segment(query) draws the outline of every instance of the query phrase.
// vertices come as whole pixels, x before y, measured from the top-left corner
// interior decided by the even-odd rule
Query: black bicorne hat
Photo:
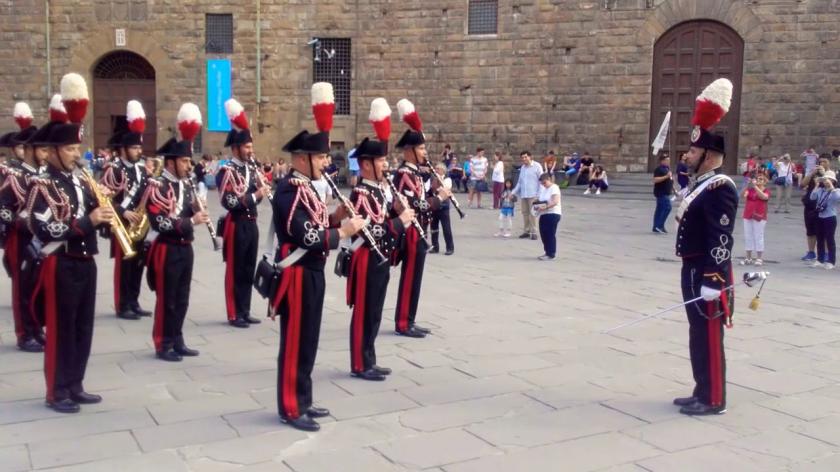
[[[82,142],[82,133],[81,124],[75,123],[63,123],[55,125],[51,128],[48,138],[48,144],[52,146],[61,146],[79,144]]]
[[[30,126],[14,134],[12,138],[12,142],[16,145],[30,145],[29,141],[33,135],[37,132],[38,128],[34,126]]]
[[[388,152],[388,143],[369,139],[366,137],[356,146],[354,156],[358,159],[374,159],[387,156]]]
[[[18,133],[16,132],[10,132],[0,136],[0,147],[12,148],[16,146],[12,141],[13,137]]]
[[[329,136],[329,132],[322,132],[311,134],[306,130],[303,130],[290,140],[282,149],[284,152],[293,153],[323,154],[330,152]]]
[[[425,138],[422,132],[414,131],[410,129],[405,132],[397,143],[395,147],[399,149],[407,147],[413,147],[418,146],[425,143]]]
[[[253,138],[251,134],[250,129],[246,129],[238,130],[234,128],[228,133],[225,140],[224,147],[240,146],[246,144],[253,142]]]
[[[49,140],[50,134],[53,127],[63,124],[63,122],[59,121],[50,121],[45,125],[38,129],[29,139],[28,144],[35,147],[48,147],[52,146]]]
[[[188,157],[192,158],[193,153],[192,146],[192,141],[178,141],[173,137],[168,140],[157,150],[156,154],[162,156],[166,159],[175,159],[183,157]]]
[[[130,131],[122,134],[119,145],[123,147],[138,146],[142,146],[143,142],[142,133],[135,133]]]
[[[711,132],[696,125],[691,132],[691,144],[692,146],[720,153],[725,155],[725,141],[723,136],[719,134]]]

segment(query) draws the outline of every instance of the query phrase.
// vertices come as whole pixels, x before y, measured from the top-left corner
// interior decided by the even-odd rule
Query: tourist
[[[533,161],[531,154],[527,151],[523,151],[520,155],[521,164],[518,179],[512,193],[521,201],[520,206],[523,216],[523,221],[524,225],[523,232],[518,238],[522,239],[530,238],[532,241],[537,239],[536,217],[532,214],[531,209],[533,203],[538,196],[540,184],[539,180],[542,169],[540,165]]]
[[[689,191],[689,186],[690,178],[689,169],[686,163],[686,155],[684,152],[680,157],[677,167],[677,182],[680,188],[678,192],[679,196],[684,199],[687,195]]]
[[[609,186],[607,174],[603,166],[601,165],[597,165],[587,188],[583,195],[590,195],[594,189],[595,195],[599,195],[603,192],[607,191]]]
[[[818,212],[816,210],[816,202],[810,199],[810,195],[817,187],[817,179],[823,175],[825,171],[830,170],[830,160],[827,158],[821,158],[818,165],[809,173],[803,176],[800,182],[801,187],[805,192],[802,197],[803,209],[807,243],[808,252],[800,259],[809,264],[817,259],[816,252],[816,241],[818,218]]]
[[[470,174],[469,187],[470,191],[468,199],[468,206],[471,206],[474,198],[476,201],[476,208],[482,208],[481,203],[481,196],[483,192],[487,192],[488,188],[486,180],[486,175],[488,167],[488,161],[484,154],[484,149],[480,147],[476,149],[476,154],[470,160]]]
[[[837,183],[836,174],[832,171],[825,171],[822,177],[819,177],[818,187],[809,197],[816,202],[816,211],[818,211],[817,238],[817,250],[818,260],[813,262],[812,267],[822,267],[828,270],[834,269],[836,262],[836,252],[835,235],[837,224],[837,207],[840,202],[840,189],[836,189]]]
[[[784,154],[775,164],[776,175],[774,182],[777,188],[777,195],[775,213],[782,211],[785,213],[790,213],[790,204],[791,190],[793,183],[793,177],[794,169],[789,154]]]
[[[804,172],[806,175],[811,173],[817,166],[819,155],[815,151],[815,146],[811,144],[806,150],[802,152],[800,156],[803,160],[804,168]]]
[[[570,156],[568,155],[564,156],[563,169],[565,176],[565,180],[559,185],[565,188],[571,184],[573,178],[579,171],[580,165],[581,165],[578,153],[574,153]]]
[[[765,175],[760,175],[750,181],[748,188],[742,194],[742,198],[746,201],[743,213],[744,233],[746,256],[741,265],[754,265],[759,266],[763,265],[764,239],[770,193],[769,189],[765,188],[767,181]],[[756,254],[756,259],[752,259],[753,250]]]
[[[500,200],[499,231],[493,236],[507,238],[511,237],[512,231],[512,220],[513,222],[515,203],[517,198],[513,191],[513,181],[507,178],[503,184],[504,186]]]
[[[500,209],[500,202],[505,183],[505,171],[502,153],[499,151],[495,151],[494,158],[495,161],[492,173],[493,191],[493,209]]]
[[[557,228],[560,222],[562,213],[560,188],[553,181],[552,175],[545,173],[540,176],[539,200],[535,206],[539,216],[539,224],[540,236],[542,240],[545,253],[537,258],[541,260],[555,260],[557,247],[556,236]]]
[[[439,208],[433,210],[431,221],[431,241],[432,245],[430,253],[437,253],[440,251],[439,240],[439,235],[442,228],[446,249],[444,254],[448,256],[454,254],[454,241],[451,227],[450,212],[450,199],[442,200]],[[452,186],[452,180],[446,176],[446,166],[442,163],[435,164],[434,171],[441,177],[444,189],[451,190]]]
[[[588,185],[590,177],[592,174],[594,167],[594,162],[592,158],[587,151],[584,151],[582,158],[580,159],[580,163],[577,181],[577,185]]]
[[[353,188],[357,186],[360,170],[358,160],[355,154],[355,147],[348,152],[348,160],[349,182],[350,187]]]
[[[668,233],[664,226],[671,211],[671,200],[670,198],[673,186],[672,181],[672,173],[669,166],[669,158],[667,154],[663,154],[660,158],[660,165],[655,169],[653,178],[654,188],[654,195],[656,199],[656,206],[654,214],[652,233]]]

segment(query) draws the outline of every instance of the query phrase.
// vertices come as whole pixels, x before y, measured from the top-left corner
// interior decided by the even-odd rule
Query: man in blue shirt
[[[348,156],[348,168],[350,176],[349,183],[351,187],[355,187],[357,183],[358,175],[359,177],[360,169],[359,164],[356,155],[356,148],[354,148],[349,151]]]
[[[518,237],[521,239],[529,238],[533,240],[538,240],[537,234],[536,217],[532,214],[531,209],[532,205],[538,197],[540,184],[539,179],[542,172],[542,166],[532,160],[531,154],[527,151],[523,151],[520,155],[522,165],[519,172],[517,183],[512,192],[520,200],[524,226],[523,233]]]
[[[671,211],[671,202],[670,198],[673,184],[672,177],[672,173],[669,166],[669,155],[663,154],[660,158],[660,165],[655,169],[653,178],[654,188],[654,195],[656,199],[656,207],[654,215],[653,227],[652,231],[655,233],[667,233],[665,226],[667,218]]]

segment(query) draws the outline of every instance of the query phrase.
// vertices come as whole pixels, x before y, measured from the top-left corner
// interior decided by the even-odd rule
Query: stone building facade
[[[142,57],[154,69],[151,137],[162,143],[171,133],[179,103],[192,100],[206,109],[206,59],[225,57],[232,59],[232,93],[244,104],[254,124],[258,155],[277,157],[281,144],[302,127],[312,128],[308,94],[313,78],[313,38],[350,38],[351,44],[351,89],[349,114],[337,116],[334,140],[348,146],[371,131],[367,121],[369,102],[382,95],[393,105],[402,97],[412,98],[424,120],[427,137],[435,154],[448,142],[463,154],[478,146],[514,154],[526,148],[539,155],[549,149],[591,151],[612,171],[646,171],[651,167],[650,143],[667,108],[673,112],[671,150],[677,152],[684,141],[694,96],[714,74],[730,76],[736,84],[735,107],[725,129],[741,156],[751,149],[766,154],[789,152],[796,155],[812,143],[822,150],[840,147],[840,37],[840,0],[501,0],[494,2],[497,13],[496,34],[468,34],[472,0],[427,0],[419,3],[396,0],[227,0],[11,0],[0,5],[0,34],[6,47],[0,49],[0,110],[10,110],[16,100],[27,100],[40,118],[63,73],[80,72],[93,84],[96,67],[116,51],[130,51]],[[234,49],[228,54],[207,53],[206,14],[232,14]],[[99,120],[111,89],[99,87],[94,93],[87,125],[91,138],[106,135],[107,117]],[[205,131],[202,141],[204,151],[219,152],[225,134]],[[116,45],[116,29],[125,30],[125,46]],[[119,62],[114,62],[111,79],[120,77]],[[394,137],[403,129],[394,119]],[[12,128],[11,117],[3,128]]]

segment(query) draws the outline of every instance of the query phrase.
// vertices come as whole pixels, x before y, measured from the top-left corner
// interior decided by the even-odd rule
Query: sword
[[[614,331],[640,323],[660,316],[674,310],[699,301],[703,299],[702,295],[690,300],[673,305],[658,312],[644,316],[616,326],[601,332],[601,334],[608,334]],[[769,272],[746,272],[741,281],[724,288],[720,291],[728,290],[740,285],[744,285],[751,287],[759,281],[764,282],[770,274]]]

